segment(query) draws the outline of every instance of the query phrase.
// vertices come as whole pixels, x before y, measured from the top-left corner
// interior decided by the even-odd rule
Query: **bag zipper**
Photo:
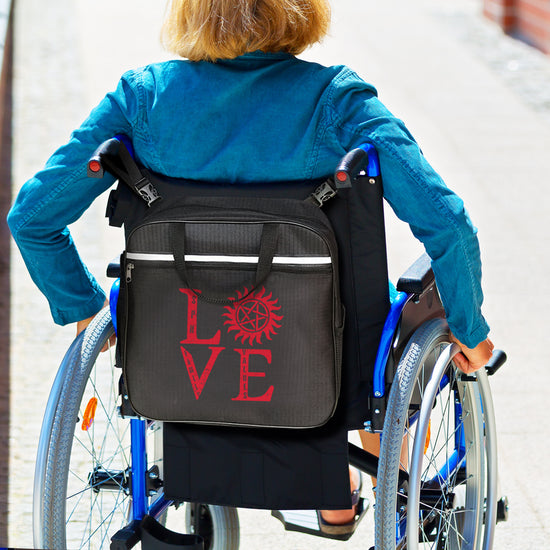
[[[130,283],[132,279],[132,270],[133,270],[135,266],[133,263],[129,262],[126,265],[126,283]]]

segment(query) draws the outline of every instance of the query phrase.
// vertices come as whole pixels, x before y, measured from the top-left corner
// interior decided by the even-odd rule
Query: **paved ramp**
[[[547,410],[550,367],[545,345],[547,340],[549,222],[550,124],[549,119],[550,59],[501,35],[495,27],[480,20],[478,1],[409,0],[340,0],[333,2],[334,22],[330,38],[304,56],[325,63],[346,63],[378,87],[381,98],[397,116],[405,119],[429,159],[465,200],[478,229],[483,251],[486,308],[494,342],[509,353],[509,363],[493,381],[500,440],[501,485],[511,500],[510,522],[498,526],[495,550],[543,549],[550,539],[547,508],[543,501],[550,479],[547,462],[550,451],[550,433]],[[14,179],[16,187],[38,170],[57,145],[61,144],[126,69],[166,57],[158,45],[162,4],[143,0],[57,0],[45,3],[38,0],[17,0],[14,118]],[[54,327],[44,299],[33,286],[16,252],[12,256],[12,317],[9,542],[12,546],[31,548],[32,481],[35,449],[46,399],[60,358],[73,337],[74,327]],[[280,524],[266,512],[242,511],[242,550],[368,549],[372,543],[372,511],[350,542],[343,543],[284,533]],[[80,251],[91,270],[101,278],[107,261],[120,252],[121,236],[103,220],[104,200],[100,200],[72,230]],[[408,230],[388,215],[391,274],[396,278],[421,251]]]

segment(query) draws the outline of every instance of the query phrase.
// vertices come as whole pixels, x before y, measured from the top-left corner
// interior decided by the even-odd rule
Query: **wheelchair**
[[[499,498],[496,426],[488,376],[494,374],[507,358],[502,351],[495,352],[489,365],[469,377],[457,370],[452,361],[460,347],[452,343],[428,257],[423,256],[397,281],[397,293],[385,320],[376,355],[370,400],[371,415],[364,428],[382,438],[379,458],[349,443],[349,463],[377,480],[375,500],[375,550],[418,549],[491,550],[497,521],[507,519],[506,497]],[[132,415],[111,344],[117,317],[106,307],[71,345],[58,370],[47,405],[38,447],[34,486],[33,532],[35,548],[96,548],[129,549],[141,543],[143,549],[193,548],[211,550],[239,550],[239,524],[237,508],[167,500],[163,494],[162,423]],[[372,184],[379,183],[380,171],[375,149],[368,144],[346,156],[335,173],[337,178],[364,178]],[[352,535],[329,534],[322,529],[315,511],[272,511],[288,530],[343,540]],[[109,276],[121,276],[115,263],[108,268]],[[117,282],[111,294],[111,309],[116,302]]]

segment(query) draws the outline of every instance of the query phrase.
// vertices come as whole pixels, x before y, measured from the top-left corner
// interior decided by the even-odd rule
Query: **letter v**
[[[211,353],[209,360],[200,377],[198,375],[196,366],[192,356],[183,346],[180,346],[190,379],[191,383],[196,399],[198,400],[201,394],[215,362],[221,351],[225,349],[224,347],[209,346]]]

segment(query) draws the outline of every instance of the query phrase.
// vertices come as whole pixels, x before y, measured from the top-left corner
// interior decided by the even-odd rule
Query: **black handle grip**
[[[106,274],[108,278],[116,278],[114,279],[120,278],[121,274],[121,267],[120,256],[115,258],[108,264]]]
[[[101,178],[104,176],[105,168],[103,161],[104,156],[116,157],[120,147],[120,140],[117,138],[111,138],[111,139],[104,141],[96,150],[88,162],[87,167],[87,171],[88,177]]]
[[[352,182],[359,173],[367,167],[368,159],[368,154],[363,148],[356,148],[345,155],[341,160],[335,172],[335,181],[338,188],[348,188],[352,186]]]
[[[488,375],[492,375],[496,373],[499,368],[506,362],[507,356],[505,352],[501,350],[494,350],[491,358],[485,367]]]

